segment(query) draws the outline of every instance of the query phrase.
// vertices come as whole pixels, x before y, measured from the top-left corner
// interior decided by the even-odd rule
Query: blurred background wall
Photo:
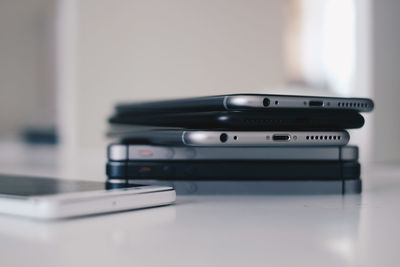
[[[268,89],[282,87],[285,81],[284,54],[284,21],[285,1],[277,0],[265,1],[261,0],[245,1],[241,0],[225,1],[183,1],[179,0],[165,1],[160,0],[142,1],[121,0],[117,1],[95,0],[78,1],[78,11],[77,48],[78,81],[77,88],[78,110],[78,127],[79,145],[91,147],[99,146],[104,139],[102,135],[93,135],[93,130],[98,133],[105,133],[105,119],[111,113],[114,103],[122,101],[126,101],[246,92],[264,92]]]
[[[72,176],[81,174],[82,170],[92,176],[104,177],[103,165],[105,158],[107,120],[115,103],[151,99],[233,93],[283,93],[373,97],[377,107],[373,114],[367,116],[367,125],[360,131],[354,131],[351,142],[361,145],[362,161],[400,163],[400,146],[396,139],[400,136],[400,124],[397,120],[399,88],[399,37],[398,33],[400,2],[395,0],[298,0],[168,1],[43,0],[0,0],[0,140],[33,133],[53,137],[59,160]]]
[[[374,113],[374,122],[375,124],[373,137],[374,147],[374,160],[382,162],[400,163],[400,120],[398,116],[400,113],[400,107],[399,103],[400,97],[400,35],[399,31],[400,21],[400,1],[393,0],[373,1],[373,19],[372,28],[373,34],[372,45],[373,49],[372,53],[373,57],[372,66],[373,70],[372,75],[372,87],[374,91],[374,98],[376,105],[376,109]]]
[[[30,125],[37,125],[48,127],[54,124],[55,100],[54,67],[55,63],[53,25],[51,17],[54,10],[55,2],[48,0],[16,1],[9,0],[0,0],[0,7],[0,130],[0,135],[14,135]]]

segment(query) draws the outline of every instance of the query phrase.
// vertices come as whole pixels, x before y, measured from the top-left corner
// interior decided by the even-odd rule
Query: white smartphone
[[[122,131],[109,132],[109,137],[117,137],[124,140],[127,143],[134,143],[138,141],[142,141],[149,142],[153,144],[172,145],[203,146],[342,146],[348,144],[350,137],[347,131],[340,131],[214,131],[192,130],[165,130],[156,129],[145,131]]]
[[[57,219],[90,215],[120,211],[160,206],[171,204],[176,200],[176,193],[172,187],[166,186],[133,185],[128,187],[119,189],[107,188],[106,183],[89,181],[59,180],[61,179],[3,175],[0,175],[0,213],[34,218],[39,219]]]

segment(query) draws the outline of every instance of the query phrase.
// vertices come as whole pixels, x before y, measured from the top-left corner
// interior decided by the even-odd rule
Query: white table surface
[[[371,266],[400,266],[399,248],[400,238],[400,167],[383,167],[363,166],[364,192],[360,195],[338,195],[296,196],[292,195],[240,196],[194,196],[178,197],[175,205],[170,206],[55,222],[39,222],[0,215],[0,266],[185,266]],[[6,170],[10,162],[0,165],[0,171]]]

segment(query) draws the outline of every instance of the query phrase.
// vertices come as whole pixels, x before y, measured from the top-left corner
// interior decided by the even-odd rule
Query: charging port
[[[289,134],[285,134],[283,135],[273,135],[272,138],[274,141],[288,141],[290,140],[290,136]]]
[[[323,101],[309,101],[309,106],[312,107],[322,107],[323,105]]]

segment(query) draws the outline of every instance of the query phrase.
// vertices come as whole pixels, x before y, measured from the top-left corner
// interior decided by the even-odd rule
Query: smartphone
[[[350,138],[348,132],[344,131],[205,131],[199,130],[155,129],[153,130],[125,131],[111,130],[108,134],[108,136],[122,139],[124,143],[143,142],[147,142],[152,144],[175,145],[200,146],[342,146],[347,144]]]
[[[228,111],[194,112],[168,113],[161,112],[157,114],[152,113],[139,115],[128,112],[117,114],[110,118],[109,122],[113,124],[138,125],[146,125],[200,129],[251,130],[336,130],[360,128],[364,125],[364,117],[354,110],[338,110],[324,109],[320,110],[312,109],[268,109],[262,112],[250,111]]]
[[[154,113],[167,112],[181,112],[220,111],[243,110],[260,110],[288,108],[305,109],[348,109],[355,110],[359,112],[368,112],[373,110],[374,104],[371,99],[363,98],[340,98],[334,97],[312,96],[280,95],[264,94],[235,94],[231,95],[225,95],[189,98],[173,100],[169,100],[120,104],[116,108],[118,113],[128,112],[147,113],[156,112]]]
[[[128,161],[122,162],[108,161],[106,168],[106,174],[109,179],[142,179],[165,180],[344,180],[359,179],[360,175],[360,163],[353,161],[349,162],[337,161],[236,161],[208,160],[200,161]]]
[[[133,183],[139,183],[153,185],[153,184],[170,186],[173,187],[178,195],[245,195],[270,194],[274,195],[279,194],[330,194],[359,194],[362,190],[362,184],[361,179],[345,180],[308,180],[310,179],[292,181],[278,180],[194,180],[163,180],[129,179],[109,179],[107,182],[111,188],[121,188],[126,187]]]
[[[107,188],[107,184],[103,182],[64,180],[50,178],[46,178],[22,176],[0,175],[0,213],[40,219],[57,219],[106,213],[127,210],[167,205],[172,204],[175,200],[176,193],[172,187],[166,186],[154,186],[131,184],[133,185],[122,189],[115,189]]]
[[[237,160],[241,161],[252,160],[284,160],[293,161],[297,160],[332,161],[354,161],[358,160],[358,146],[326,146],[304,147],[210,147],[195,147],[173,146],[161,146],[133,144],[125,144],[117,143],[108,146],[108,160],[111,161],[162,161],[169,160],[173,161],[188,160],[198,161],[205,160]]]

